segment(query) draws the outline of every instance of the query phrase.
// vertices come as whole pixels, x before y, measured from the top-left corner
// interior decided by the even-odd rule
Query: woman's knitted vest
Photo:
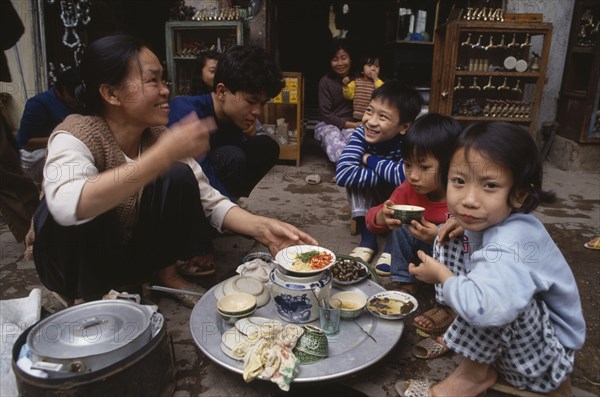
[[[362,120],[365,111],[370,102],[372,94],[375,88],[375,84],[372,80],[360,77],[360,78],[355,79],[355,87],[353,103],[353,117],[358,120]]]
[[[53,135],[60,131],[67,131],[84,143],[94,157],[94,164],[100,173],[106,170],[115,168],[126,163],[125,155],[118,145],[113,135],[104,119],[97,116],[85,116],[73,114],[66,117],[64,121],[54,129]],[[117,205],[116,209],[120,222],[123,227],[123,240],[129,240],[137,218],[137,208],[143,189]],[[162,127],[155,127],[144,130],[142,137],[141,152],[155,143],[158,137],[166,128]],[[33,259],[32,249],[35,238],[33,220],[25,240],[26,246],[25,259]],[[43,198],[43,191],[39,200]]]
[[[93,156],[94,160],[94,164],[100,173],[120,166],[126,163],[125,155],[119,146],[104,118],[96,116],[85,116],[74,114],[68,116],[65,120],[54,129],[54,131],[67,131],[82,142],[89,149]],[[130,234],[136,222],[137,216],[137,210],[143,189],[138,192],[117,205],[116,209],[120,222],[123,227],[125,240],[128,240],[131,236]],[[141,141],[141,150],[143,151],[155,143],[160,133],[165,130],[165,127],[154,127],[144,131]]]

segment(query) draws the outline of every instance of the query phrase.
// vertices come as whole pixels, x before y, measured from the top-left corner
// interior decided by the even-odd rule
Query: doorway
[[[382,58],[386,37],[387,22],[391,9],[395,10],[395,3],[388,0],[345,0],[273,0],[271,4],[271,31],[274,36],[270,41],[270,52],[276,55],[282,70],[302,72],[305,78],[305,107],[318,107],[317,90],[319,79],[330,70],[329,59],[330,43],[335,34],[330,27],[330,12],[334,13],[333,19],[336,30],[344,31],[353,48],[352,59],[356,67],[362,54],[378,55]],[[386,73],[386,65],[382,65],[382,76]]]

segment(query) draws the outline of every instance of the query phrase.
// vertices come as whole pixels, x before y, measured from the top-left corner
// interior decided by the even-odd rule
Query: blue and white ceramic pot
[[[288,322],[293,323],[307,323],[316,320],[319,316],[318,299],[329,299],[331,291],[332,277],[330,270],[307,276],[294,276],[282,273],[277,267],[270,272],[269,283],[272,297],[276,307],[276,311],[279,317]]]

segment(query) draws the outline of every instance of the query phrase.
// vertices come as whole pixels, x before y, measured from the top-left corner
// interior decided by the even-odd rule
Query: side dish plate
[[[336,260],[331,270],[334,284],[343,286],[355,284],[360,282],[369,276],[371,272],[368,266],[358,258],[340,255],[337,255]],[[351,272],[347,271],[350,269],[345,266],[350,266]],[[351,276],[347,276],[350,272]]]
[[[375,316],[384,319],[393,320],[402,319],[417,310],[418,306],[417,299],[411,295],[400,291],[385,291],[370,296],[367,302],[367,310]]]

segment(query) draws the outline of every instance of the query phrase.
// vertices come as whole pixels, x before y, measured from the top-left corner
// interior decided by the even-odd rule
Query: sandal
[[[378,259],[376,263],[375,268],[376,273],[382,276],[390,276],[391,274],[391,254],[384,252],[383,252]]]
[[[428,379],[411,379],[407,381],[401,380],[395,383],[395,388],[398,394],[403,397],[428,397],[430,394],[430,390],[433,385],[435,385],[435,382]]]
[[[412,350],[412,354],[416,357],[422,359],[432,359],[437,358],[443,355],[450,350],[445,344],[438,343],[440,342],[429,337],[422,340],[414,346]]]
[[[445,332],[448,327],[452,324],[456,315],[449,307],[443,306],[437,306],[417,316],[413,321],[414,325],[418,334],[427,337]],[[422,316],[429,320],[432,324],[430,327],[419,326],[416,320],[421,316]]]
[[[177,261],[176,266],[177,271],[182,275],[190,277],[194,277],[205,276],[215,273],[215,265],[212,259],[212,254],[206,254],[208,255],[196,256],[186,261]]]
[[[349,256],[361,259],[363,262],[368,263],[370,262],[374,254],[374,250],[366,247],[356,247],[350,252]]]
[[[600,237],[597,237],[585,243],[584,246],[585,247],[589,249],[596,250],[600,250]]]

